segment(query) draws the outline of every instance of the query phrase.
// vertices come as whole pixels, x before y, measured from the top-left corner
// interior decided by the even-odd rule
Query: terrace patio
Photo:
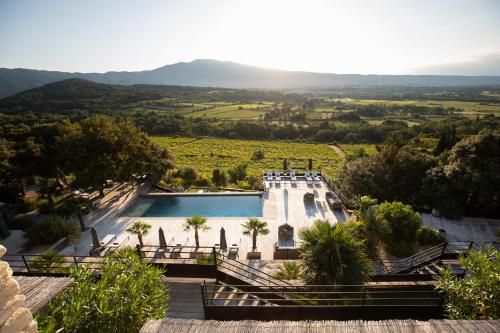
[[[297,234],[300,228],[311,225],[315,219],[327,219],[333,224],[344,221],[346,217],[342,211],[334,211],[325,203],[325,193],[330,190],[325,182],[306,182],[304,177],[299,177],[293,185],[288,178],[284,178],[279,182],[265,182],[266,192],[262,193],[263,209],[262,220],[268,222],[269,235],[259,235],[256,246],[261,253],[263,260],[272,260],[275,247],[278,237],[278,227],[286,223],[294,228],[294,236],[297,240]],[[120,215],[133,200],[132,198],[128,203],[117,206],[116,211],[107,219],[103,219],[98,223],[93,224],[101,240],[108,234],[115,234],[118,238],[122,234],[130,236],[121,246],[134,246],[138,244],[137,237],[125,231],[134,221],[144,221],[152,226],[150,231],[144,238],[144,243],[154,245],[159,244],[158,229],[162,227],[168,245],[181,244],[187,246],[195,246],[194,231],[185,232],[183,226],[186,218],[174,217],[128,217]],[[239,243],[239,260],[245,260],[247,252],[251,251],[251,238],[242,234],[243,230],[241,224],[247,221],[248,217],[208,217],[207,220],[210,230],[200,233],[200,246],[213,246],[220,243],[220,228],[224,227],[228,244]],[[78,242],[73,246],[68,246],[60,252],[64,255],[88,255],[91,248],[92,240],[90,231],[85,231]],[[304,194],[308,192],[314,194],[315,202],[310,204],[304,204]]]

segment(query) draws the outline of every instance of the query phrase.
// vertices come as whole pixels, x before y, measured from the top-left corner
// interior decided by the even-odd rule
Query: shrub
[[[40,272],[61,273],[69,271],[69,267],[65,267],[65,261],[63,257],[59,255],[57,251],[53,250],[49,250],[41,255],[34,257],[32,261],[29,265],[31,272]]]
[[[249,183],[249,182],[242,180],[244,181],[238,181],[237,184],[238,188],[246,190],[248,190],[252,188],[250,184]]]
[[[63,217],[57,216],[52,216],[52,217],[27,229],[25,237],[29,238],[29,246],[34,247],[43,244],[50,244],[62,238],[66,238],[68,243],[72,243],[78,239],[80,235],[80,231],[78,227]]]
[[[300,278],[301,274],[301,268],[299,264],[297,262],[293,261],[285,261],[278,267],[278,271],[275,273],[274,277],[281,280],[295,280]]]
[[[444,236],[442,235],[436,230],[432,228],[423,227],[418,230],[417,235],[417,242],[423,245],[438,245],[445,242],[446,240]]]
[[[212,181],[207,177],[203,175],[200,175],[196,181],[195,180],[195,185],[199,186],[203,186],[210,187],[212,185]]]
[[[461,266],[466,270],[466,278],[455,276],[450,268],[443,270],[438,279],[437,288],[443,292],[445,297],[445,308],[449,318],[455,320],[461,319],[474,320],[487,320],[500,319],[500,252],[491,248],[487,248],[480,251],[470,251],[468,255],[459,259]]]
[[[251,158],[253,160],[261,160],[265,158],[265,154],[263,150],[257,150],[253,151]]]
[[[193,168],[187,167],[189,168],[185,168],[178,171],[178,175],[177,176],[182,178],[183,180],[184,178],[185,183],[189,184],[193,184],[196,180],[198,178],[198,174],[196,170]]]
[[[120,251],[103,261],[100,273],[100,278],[96,278],[92,270],[86,267],[73,268],[70,273],[75,282],[59,295],[50,301],[47,311],[36,318],[42,332],[53,333],[62,331],[67,332],[138,332],[147,320],[164,318],[167,308],[168,292],[165,284],[161,281],[163,271],[143,261],[131,250]]]
[[[235,184],[239,181],[244,180],[247,174],[247,165],[245,164],[241,164],[236,166],[228,171],[229,177],[230,182]]]
[[[212,182],[217,186],[226,186],[228,181],[226,172],[222,170],[217,168],[218,169],[214,169],[212,173]]]
[[[251,175],[249,176],[248,177],[248,184],[250,185],[251,189],[258,190],[264,189],[263,188],[263,184],[262,177]]]
[[[176,186],[184,186],[186,183],[183,178],[177,177],[176,177],[172,179],[172,184]]]
[[[380,224],[384,225],[387,229],[386,235],[385,235],[383,240],[387,247],[387,250],[392,254],[400,257],[410,255],[414,253],[414,245],[417,238],[417,232],[423,225],[422,219],[418,213],[414,212],[411,206],[396,201],[394,202],[384,202],[377,207],[376,212],[376,218]]]
[[[44,214],[51,214],[52,212],[52,210],[49,204],[47,199],[39,199],[36,203],[39,213]]]

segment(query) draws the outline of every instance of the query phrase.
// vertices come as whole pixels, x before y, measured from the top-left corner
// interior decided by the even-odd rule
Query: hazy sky
[[[139,70],[150,69],[177,62],[205,58],[227,60],[266,67],[295,70],[344,73],[378,73],[382,74],[415,73],[500,75],[500,0],[352,0],[348,1],[326,0],[283,1],[271,0],[212,0],[144,1],[110,0],[61,1],[51,0],[0,0],[0,67],[17,67],[69,71],[98,72],[113,70]]]

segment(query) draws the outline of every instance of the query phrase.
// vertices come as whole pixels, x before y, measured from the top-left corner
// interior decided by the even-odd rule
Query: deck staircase
[[[416,254],[398,261],[386,262],[379,262],[375,268],[375,272],[378,274],[437,274],[446,267],[451,267],[455,273],[459,273],[462,271],[458,262],[459,255],[467,255],[470,249],[474,247],[473,242],[447,242],[427,249]]]
[[[261,270],[235,259],[228,258],[225,254],[219,253],[217,255],[217,269],[221,272],[236,280],[244,284],[248,284],[256,287],[263,286],[273,286],[280,287],[293,286],[288,282],[277,279]]]
[[[218,284],[214,285],[206,286],[202,289],[204,294],[204,298],[208,305],[219,306],[278,306],[275,304],[270,302],[263,298],[261,298],[236,287],[219,282]]]

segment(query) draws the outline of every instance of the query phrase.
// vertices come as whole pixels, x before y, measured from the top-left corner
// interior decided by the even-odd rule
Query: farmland
[[[203,173],[210,174],[214,168],[228,169],[242,163],[248,163],[248,174],[253,175],[262,175],[264,170],[283,170],[283,159],[287,159],[290,169],[299,171],[307,166],[307,159],[312,158],[314,169],[324,173],[329,177],[338,177],[344,160],[330,147],[325,144],[316,144],[285,142],[267,141],[237,140],[205,138],[183,138],[161,137],[152,137],[153,141],[165,146],[173,156],[177,168],[192,167]],[[252,153],[257,150],[264,151],[264,158],[259,160],[252,160]]]

